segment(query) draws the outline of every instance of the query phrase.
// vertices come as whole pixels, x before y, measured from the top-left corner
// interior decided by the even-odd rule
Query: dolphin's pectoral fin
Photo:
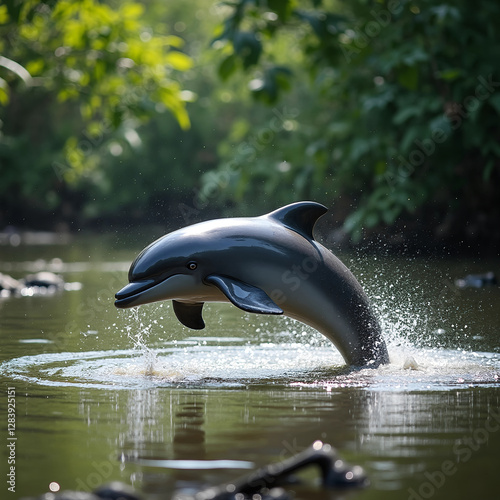
[[[205,324],[202,315],[203,302],[198,302],[190,303],[173,300],[173,308],[176,316],[181,323],[185,326],[192,329],[200,330],[205,328]]]
[[[245,311],[262,314],[283,314],[283,310],[261,289],[249,284],[230,277],[218,275],[211,275],[205,278],[205,282],[213,285],[220,289],[229,300],[236,306]]]

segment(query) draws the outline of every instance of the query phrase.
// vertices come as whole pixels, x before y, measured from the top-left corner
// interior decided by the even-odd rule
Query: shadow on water
[[[288,458],[320,439],[335,446],[343,457],[366,468],[372,486],[352,495],[361,499],[392,498],[495,498],[497,451],[500,446],[500,358],[498,341],[500,296],[499,289],[456,290],[452,280],[469,272],[499,267],[498,262],[478,263],[411,261],[378,258],[344,259],[365,286],[379,314],[389,346],[391,364],[377,369],[352,370],[345,367],[339,354],[323,337],[293,320],[246,315],[228,305],[211,305],[206,308],[207,329],[199,336],[177,324],[169,304],[155,304],[132,311],[116,311],[112,304],[113,293],[126,282],[126,265],[117,265],[113,249],[100,248],[92,255],[96,241],[62,255],[60,272],[69,281],[82,282],[83,288],[49,297],[23,297],[0,300],[0,381],[16,390],[17,457],[16,468],[18,496],[40,494],[52,480],[65,489],[74,488],[88,491],[105,481],[116,479],[133,484],[151,498],[169,498],[176,488],[217,484],[245,474],[245,468]],[[310,471],[303,486],[292,486],[298,498],[326,498],[315,485],[316,475]],[[2,264],[12,275],[34,268],[34,259],[29,253]],[[124,263],[134,254],[122,252]],[[4,449],[1,466],[8,464]],[[5,422],[6,412],[1,406],[0,416]]]

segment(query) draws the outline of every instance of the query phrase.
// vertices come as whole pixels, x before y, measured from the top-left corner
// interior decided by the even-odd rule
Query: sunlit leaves
[[[172,112],[184,129],[190,125],[180,93],[180,89],[171,72],[191,69],[192,61],[188,56],[178,50],[182,45],[182,40],[174,36],[155,35],[149,27],[144,25],[141,19],[145,6],[133,0],[121,2],[118,9],[95,0],[82,0],[78,1],[58,0],[52,8],[37,9],[32,7],[30,21],[21,22],[19,27],[20,47],[25,47],[25,55],[19,50],[19,57],[31,57],[26,63],[34,75],[40,75],[47,89],[56,90],[60,102],[71,100],[81,101],[85,120],[95,114],[117,126],[129,115],[134,115],[140,110],[139,117],[144,118],[154,111],[154,102],[150,107],[146,102],[156,95],[159,102]],[[95,105],[94,95],[99,97],[99,105]]]
[[[186,71],[191,68],[193,63],[191,58],[185,54],[177,51],[170,51],[165,57],[165,62],[169,65],[174,69],[180,71]]]
[[[8,9],[7,5],[0,5],[0,25],[5,24],[9,21],[9,16]]]
[[[158,95],[158,99],[164,104],[166,108],[170,110],[174,115],[182,128],[188,128],[190,123],[188,115],[184,107],[184,102],[179,100],[180,94],[180,89],[170,86],[164,86],[166,87],[161,87],[156,90],[156,94]]]
[[[8,85],[6,81],[4,79],[0,78],[0,104],[5,105],[8,103],[9,98],[8,89]]]
[[[26,68],[28,72],[29,72],[31,76],[37,76],[43,73],[43,71],[45,67],[45,63],[43,59],[33,59],[26,64]]]
[[[170,112],[178,122],[171,127],[187,129],[190,125],[185,102],[194,100],[194,94],[183,90],[179,82],[180,73],[192,68],[192,60],[183,50],[184,40],[168,33],[169,26],[147,15],[143,2],[132,0],[116,2],[95,0],[28,0],[24,2],[8,0],[0,4],[0,66],[0,109],[0,161],[2,168],[0,183],[0,196],[10,196],[11,203],[22,203],[23,198],[13,194],[21,190],[23,195],[42,202],[47,199],[58,200],[69,186],[83,192],[91,186],[103,187],[111,175],[109,156],[119,156],[137,147],[143,139],[136,130],[161,112]]]
[[[144,12],[144,7],[142,4],[134,3],[123,3],[120,8],[120,14],[125,21],[129,21],[138,20]],[[136,28],[136,26],[133,27]]]

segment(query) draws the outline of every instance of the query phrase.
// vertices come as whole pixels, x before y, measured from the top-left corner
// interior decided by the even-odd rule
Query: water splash
[[[498,386],[500,382],[500,353],[473,353],[454,350],[415,348],[416,370],[404,367],[408,354],[403,348],[390,351],[391,363],[376,369],[350,369],[344,366],[341,356],[331,345],[324,347],[313,347],[295,343],[284,344],[272,343],[249,346],[246,339],[226,339],[213,338],[202,341],[198,338],[188,338],[183,341],[164,342],[163,347],[152,350],[153,362],[145,361],[144,354],[136,349],[64,353],[50,353],[21,357],[0,364],[0,375],[30,383],[53,386],[69,386],[104,389],[130,389],[160,387],[245,387],[251,384],[311,388],[329,391],[341,388],[356,388],[387,391],[421,391],[459,389],[481,386]]]
[[[328,391],[338,388],[369,388],[375,390],[442,390],[500,384],[500,354],[474,351],[459,345],[460,335],[453,337],[452,343],[445,333],[451,326],[460,332],[460,319],[449,319],[443,311],[450,303],[439,300],[440,294],[421,286],[413,274],[391,268],[391,273],[366,272],[362,269],[356,273],[366,290],[380,319],[392,363],[377,369],[353,370],[345,367],[342,357],[326,338],[312,329],[292,319],[246,314],[236,327],[234,314],[230,315],[224,305],[211,305],[205,309],[214,332],[195,337],[180,338],[178,328],[169,332],[166,320],[172,313],[169,304],[163,303],[122,311],[125,326],[120,328],[130,349],[73,353],[46,354],[17,358],[0,365],[0,372],[10,377],[45,385],[71,385],[101,388],[128,388],[173,386],[240,387],[249,384],[274,384],[322,389]],[[234,328],[246,332],[247,338],[234,336]],[[107,328],[115,335],[117,328],[115,323]]]
[[[471,305],[464,300],[446,273],[440,274],[424,260],[411,259],[395,262],[393,258],[379,259],[372,257],[376,262],[376,266],[366,258],[353,261],[353,266],[359,268],[357,274],[371,301],[376,315],[380,321],[384,338],[388,346],[389,353],[394,357],[403,354],[404,361],[417,366],[422,353],[429,350],[438,352],[447,349],[472,352],[478,348],[477,338],[482,338],[477,331],[475,336],[467,323],[472,315]],[[409,362],[412,357],[415,363]]]
[[[10,378],[43,385],[127,389],[172,386],[192,386],[241,387],[251,383],[272,383],[285,385],[291,380],[307,380],[311,373],[315,373],[330,365],[332,360],[338,364],[342,362],[340,355],[331,349],[316,348],[305,350],[297,346],[273,344],[248,346],[244,339],[221,343],[217,338],[206,342],[202,346],[200,341],[186,339],[185,343],[173,341],[164,343],[165,347],[155,349],[154,368],[148,367],[142,354],[134,349],[67,353],[49,353],[17,358],[0,364],[0,373]]]
[[[126,325],[124,330],[128,338],[133,343],[133,350],[139,352],[143,358],[141,360],[144,365],[144,376],[153,376],[155,373],[155,368],[157,361],[157,353],[149,347],[148,340],[154,325],[152,321],[147,322],[141,314],[141,308],[136,307],[126,311],[129,315],[130,323]]]

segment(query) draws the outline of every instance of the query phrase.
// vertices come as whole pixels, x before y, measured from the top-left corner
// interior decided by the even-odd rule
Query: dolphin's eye
[[[190,270],[195,270],[197,267],[197,263],[193,261],[192,261],[188,263],[187,266]]]

